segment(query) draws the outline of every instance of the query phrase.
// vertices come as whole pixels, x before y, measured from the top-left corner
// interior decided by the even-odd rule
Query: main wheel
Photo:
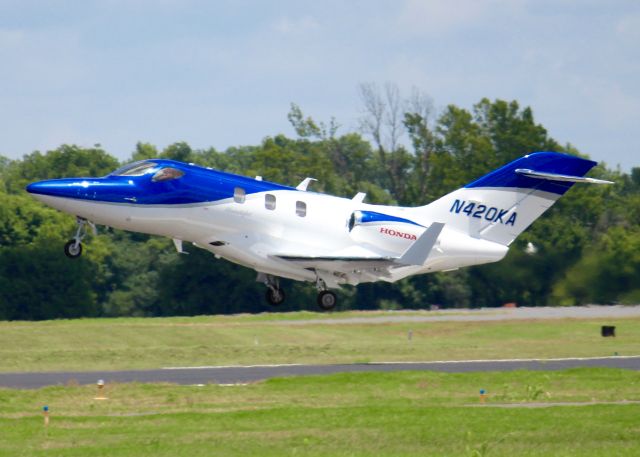
[[[317,302],[320,308],[326,311],[332,310],[336,306],[337,302],[337,297],[334,292],[325,290],[319,293],[317,298]]]
[[[82,245],[80,242],[76,242],[76,240],[69,240],[64,246],[64,252],[67,257],[74,259],[80,257],[82,253]]]
[[[266,295],[266,299],[270,305],[275,306],[279,305],[283,303],[285,299],[285,294],[282,288],[267,288]]]

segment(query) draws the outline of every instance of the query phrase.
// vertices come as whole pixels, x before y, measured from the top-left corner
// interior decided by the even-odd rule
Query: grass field
[[[260,456],[584,456],[640,456],[640,372],[608,369],[577,369],[558,372],[520,372],[451,374],[428,372],[366,373],[274,379],[242,386],[180,386],[164,384],[109,384],[106,389],[109,401],[94,400],[95,386],[64,386],[25,391],[0,388],[0,456]],[[315,363],[418,360],[492,359],[539,357],[640,355],[640,318],[575,320],[342,324],[299,322],[311,319],[359,316],[363,313],[337,313],[327,316],[308,312],[243,316],[148,319],[88,319],[64,321],[0,323],[0,371],[33,371],[111,369],[135,369],[168,366],[286,363]],[[598,330],[603,325],[617,325],[617,338],[601,338]],[[50,406],[50,426],[43,427],[42,406]],[[487,404],[479,404],[479,389],[488,391]]]
[[[182,318],[157,318],[89,319],[36,322],[0,322],[0,371],[44,371],[67,370],[136,369],[175,366],[288,363],[344,363],[386,361],[411,361],[479,359],[536,358],[587,356],[640,355],[640,318],[579,320],[573,319],[526,321],[382,323],[376,324],[332,324],[326,323],[300,324],[299,320],[323,318],[334,319],[363,314],[348,313],[320,314],[304,312],[300,313]],[[617,325],[617,338],[602,338],[599,333],[600,325]],[[385,313],[366,313],[367,316],[381,316]]]
[[[31,391],[0,389],[0,456],[7,456],[239,456],[557,456],[640,456],[640,403],[640,376],[637,372],[608,369],[576,369],[559,372],[526,372],[450,374],[425,372],[338,374],[329,376],[274,379],[264,382],[236,387],[115,384],[107,386],[108,401],[94,401],[95,386],[54,387]],[[50,408],[50,424],[45,430],[41,409],[46,403]],[[489,395],[485,406],[479,403],[479,389],[486,389]]]

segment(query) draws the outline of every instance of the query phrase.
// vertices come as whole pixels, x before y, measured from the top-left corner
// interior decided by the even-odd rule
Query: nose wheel
[[[85,237],[87,233],[87,224],[93,229],[94,234],[96,233],[96,229],[94,224],[87,220],[81,217],[77,217],[77,228],[76,233],[73,239],[69,240],[64,246],[64,252],[67,257],[73,259],[80,257],[83,251],[82,245],[82,241]]]
[[[82,243],[78,240],[72,239],[67,242],[64,246],[64,252],[67,257],[73,259],[80,257],[82,253]]]

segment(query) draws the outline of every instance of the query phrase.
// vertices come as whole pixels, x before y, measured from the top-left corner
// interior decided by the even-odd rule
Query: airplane
[[[296,188],[263,180],[260,176],[248,177],[166,159],[150,159],[128,164],[104,177],[51,179],[30,184],[25,189],[43,203],[77,217],[77,231],[63,249],[69,258],[80,257],[88,227],[95,229],[96,224],[171,238],[178,252],[183,254],[183,243],[188,242],[225,259],[255,270],[258,280],[266,284],[266,299],[273,306],[286,300],[278,278],[287,278],[315,283],[318,291],[317,302],[322,310],[331,310],[336,306],[337,297],[334,291],[342,286],[377,281],[394,282],[412,275],[448,270],[499,261],[506,255],[512,241],[576,183],[607,184],[611,182],[584,176],[597,162],[557,152],[535,152],[515,160],[424,206],[400,207],[364,203],[366,194],[360,192],[350,199],[308,191],[308,186],[315,179],[306,177]]]

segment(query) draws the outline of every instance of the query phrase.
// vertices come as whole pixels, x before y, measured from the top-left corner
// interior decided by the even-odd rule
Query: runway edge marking
[[[501,359],[483,359],[461,360],[439,361],[378,361],[362,363],[343,363],[319,365],[309,364],[269,364],[247,365],[231,365],[209,366],[173,367],[162,367],[161,370],[184,370],[246,368],[267,368],[288,367],[311,366],[361,365],[398,365],[405,364],[409,365],[414,364],[449,364],[472,363],[502,363],[525,362],[535,362],[578,361],[608,360],[613,359],[633,359],[640,358],[640,355],[632,355],[630,356],[616,356],[582,357],[548,358],[545,359],[537,358]]]

